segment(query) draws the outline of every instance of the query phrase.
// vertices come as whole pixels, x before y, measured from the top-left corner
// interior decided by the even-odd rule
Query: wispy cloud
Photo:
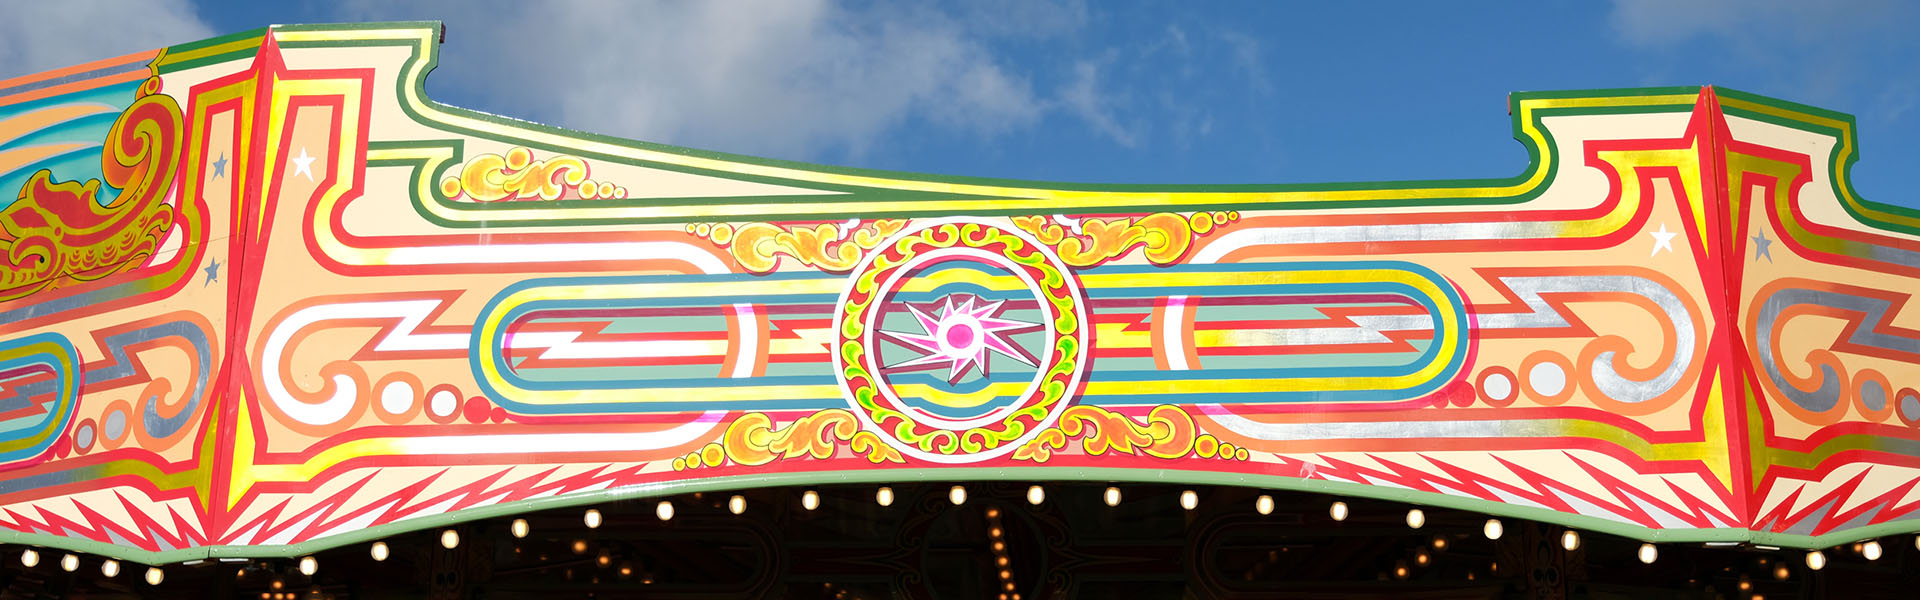
[[[209,26],[195,15],[191,5],[185,0],[155,0],[139,2],[117,2],[106,0],[35,1],[0,3],[0,78],[8,78],[209,37],[214,34]]]
[[[1133,148],[1140,144],[1139,128],[1122,124],[1118,112],[1119,95],[1103,88],[1102,81],[1103,62],[1084,60],[1075,63],[1072,72],[1067,81],[1059,90],[1059,100],[1063,107],[1073,115],[1083,120],[1096,132],[1124,147]]]

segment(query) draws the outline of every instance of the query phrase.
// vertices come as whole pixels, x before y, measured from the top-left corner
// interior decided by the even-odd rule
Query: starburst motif
[[[948,384],[957,383],[977,366],[983,376],[989,374],[989,351],[1006,356],[1029,366],[1037,366],[1037,359],[1007,337],[1039,328],[1039,324],[1000,317],[1005,301],[983,302],[972,296],[949,295],[930,313],[924,308],[908,304],[907,308],[925,333],[879,331],[882,336],[921,354],[917,357],[886,366],[885,371],[909,371],[948,368]]]

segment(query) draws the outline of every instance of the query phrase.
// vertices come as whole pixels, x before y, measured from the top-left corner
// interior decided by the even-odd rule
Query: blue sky
[[[1920,207],[1920,194],[1900,179],[1920,164],[1920,4],[1891,1],[1659,0],[1495,2],[1215,2],[1193,3],[1034,1],[897,3],[803,0],[758,3],[357,1],[297,3],[166,0],[120,3],[87,1],[8,4],[0,14],[0,77],[276,23],[433,19],[448,23],[441,67],[430,79],[429,92],[444,102],[568,127],[699,148],[831,164],[934,173],[1109,183],[1272,183],[1490,177],[1518,173],[1527,157],[1510,136],[1504,98],[1511,91],[1712,84],[1848,112],[1860,121],[1862,158],[1854,173],[1858,189],[1870,199]]]

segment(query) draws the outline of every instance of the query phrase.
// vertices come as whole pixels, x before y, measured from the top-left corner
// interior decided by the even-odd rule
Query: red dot
[[[506,421],[508,416],[506,411],[502,408],[498,407],[493,407],[491,414],[491,420],[497,423]]]
[[[485,421],[490,414],[490,408],[487,402],[484,398],[476,396],[469,399],[465,406],[463,413],[465,418],[471,423],[479,423]]]

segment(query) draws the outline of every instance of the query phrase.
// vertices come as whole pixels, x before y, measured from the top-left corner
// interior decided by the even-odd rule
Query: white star
[[[1672,242],[1677,233],[1668,231],[1664,222],[1657,231],[1649,232],[1655,241],[1653,249],[1649,256],[1655,256],[1663,249],[1670,251],[1674,251]]]
[[[310,181],[313,180],[313,174],[311,170],[311,166],[316,157],[309,156],[306,148],[302,147],[299,156],[290,159],[294,165],[294,175],[305,175]]]

